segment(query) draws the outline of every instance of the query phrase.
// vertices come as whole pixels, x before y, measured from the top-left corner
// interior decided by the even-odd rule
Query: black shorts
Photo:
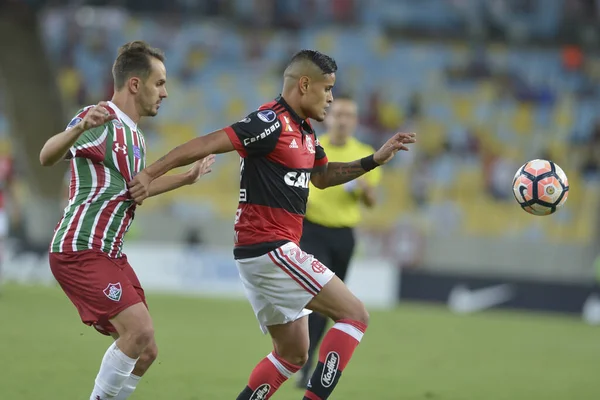
[[[322,263],[330,269],[342,280],[344,280],[354,251],[355,241],[353,229],[348,227],[342,228],[331,228],[316,224],[305,219],[303,226],[303,234],[300,243],[300,248],[304,251],[314,256]]]

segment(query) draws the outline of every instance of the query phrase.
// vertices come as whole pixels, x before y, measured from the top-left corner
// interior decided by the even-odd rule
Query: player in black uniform
[[[305,395],[304,400],[327,399],[335,387],[367,327],[369,317],[365,307],[327,267],[298,247],[308,195],[308,182],[321,189],[350,181],[387,162],[400,150],[408,150],[407,145],[415,142],[415,134],[397,133],[374,154],[352,162],[328,163],[324,149],[320,146],[308,119],[324,120],[327,108],[333,101],[332,89],[334,85],[337,66],[332,58],[313,50],[302,50],[294,56],[285,71],[282,95],[231,126],[192,140],[176,148],[138,174],[129,184],[131,196],[140,204],[147,196],[150,182],[172,169],[189,164],[210,154],[237,151],[242,158],[239,207],[236,213],[234,257],[249,300],[252,305],[263,332],[269,332],[275,349],[256,366],[238,400],[267,399],[306,362],[309,342],[307,315],[313,310],[334,319],[335,324],[326,334],[320,347],[319,361]]]

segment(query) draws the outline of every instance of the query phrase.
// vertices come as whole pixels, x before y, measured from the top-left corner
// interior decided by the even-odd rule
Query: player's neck
[[[283,99],[294,112],[302,119],[307,119],[306,115],[302,111],[300,105],[299,107],[300,102],[298,98],[294,93],[290,91],[286,91],[284,87],[284,89],[282,92],[281,96]]]
[[[141,118],[140,114],[136,107],[134,99],[128,96],[124,96],[122,93],[115,92],[111,100],[112,104],[113,103],[124,113],[136,124],[138,124]]]

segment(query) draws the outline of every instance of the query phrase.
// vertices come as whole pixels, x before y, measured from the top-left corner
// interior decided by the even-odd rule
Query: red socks
[[[328,398],[335,387],[343,371],[350,360],[356,348],[360,342],[368,325],[357,321],[349,320],[339,320],[326,334],[320,347],[319,354],[319,362],[312,376],[303,400],[324,400]]]
[[[286,361],[273,352],[272,352],[255,367],[250,376],[248,384],[242,393],[237,398],[237,400],[264,400],[269,399],[282,384],[296,372],[301,368]]]
[[[318,364],[312,376],[303,400],[324,400],[328,398],[334,389],[343,371],[347,365],[366,331],[367,325],[358,321],[348,320],[339,320],[326,334],[320,347]],[[250,376],[248,384],[236,400],[268,400],[286,380],[299,370],[301,366],[291,364],[272,352],[255,367]]]

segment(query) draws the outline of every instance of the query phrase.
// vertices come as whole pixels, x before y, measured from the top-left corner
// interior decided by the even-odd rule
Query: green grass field
[[[600,343],[598,331],[573,318],[501,312],[490,312],[467,316],[455,316],[443,308],[405,303],[392,312],[372,312],[371,326],[331,399],[407,400],[418,399],[451,400],[591,400],[600,398]],[[154,317],[160,354],[158,360],[142,381],[132,399],[211,400],[234,399],[244,386],[252,367],[270,351],[270,340],[261,334],[249,305],[244,302],[167,296],[149,293],[149,305]],[[80,323],[74,308],[59,289],[8,285],[0,297],[0,400],[87,400],[102,356],[110,340]],[[273,398],[282,400],[301,399],[303,394],[289,381]]]

